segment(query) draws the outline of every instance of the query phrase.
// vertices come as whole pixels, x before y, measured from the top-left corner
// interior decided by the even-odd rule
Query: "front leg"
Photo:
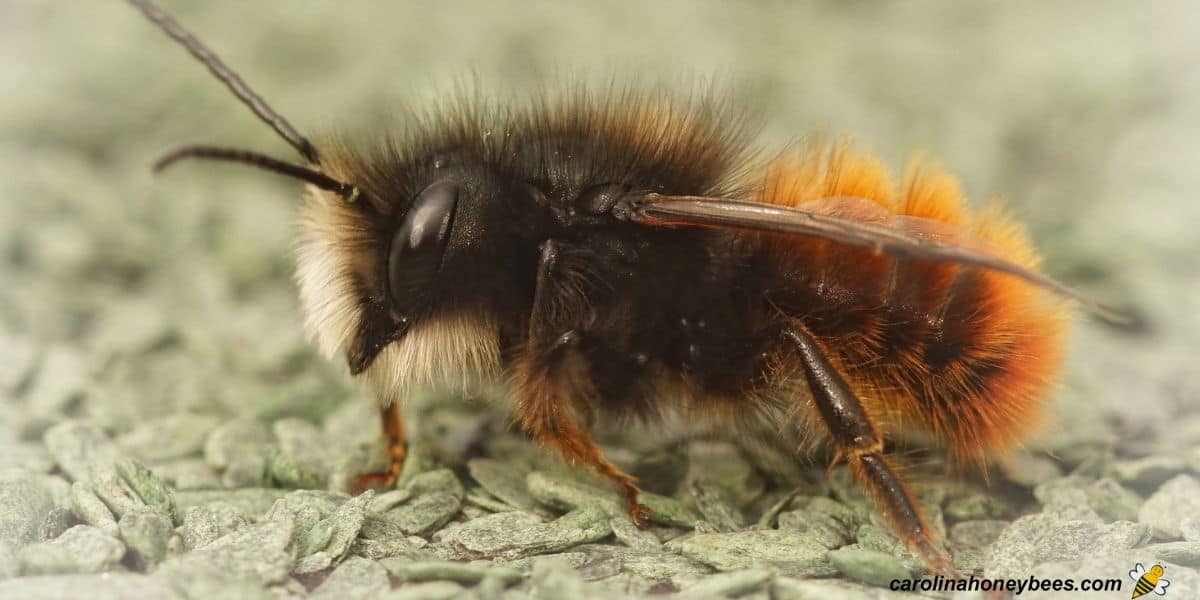
[[[516,365],[519,380],[517,410],[523,427],[537,442],[553,449],[571,463],[583,465],[620,487],[630,517],[639,527],[647,524],[646,508],[638,503],[639,490],[634,477],[624,472],[605,457],[588,432],[578,425],[571,415],[574,407],[596,394],[586,360],[579,350],[583,334],[574,329],[554,331],[559,324],[577,319],[571,310],[563,312],[561,307],[571,305],[553,297],[555,293],[564,291],[557,288],[554,271],[558,258],[558,244],[551,239],[543,245],[529,330],[528,346]]]
[[[883,439],[861,402],[834,366],[828,361],[815,339],[802,328],[784,330],[783,338],[794,346],[802,362],[813,400],[835,446],[836,458],[846,460],[859,481],[870,490],[882,512],[898,536],[917,552],[931,571],[952,578],[959,576],[949,558],[937,545],[937,538],[905,483],[883,454]]]

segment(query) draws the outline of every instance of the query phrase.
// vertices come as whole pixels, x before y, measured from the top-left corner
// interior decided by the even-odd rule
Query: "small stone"
[[[317,525],[318,528],[327,527],[331,533],[328,544],[322,547],[335,561],[339,561],[347,555],[353,542],[357,538],[365,520],[367,508],[374,495],[374,491],[369,490],[342,504],[328,518]]]
[[[179,596],[188,600],[207,600],[211,598],[233,598],[249,600],[277,600],[281,598],[300,598],[304,596],[304,588],[294,581],[286,582],[282,585],[270,588],[266,588],[259,582],[228,571],[222,570],[213,565],[194,562],[184,564],[168,561],[155,571],[153,576],[175,590]]]
[[[140,463],[132,459],[119,459],[115,464],[116,470],[123,480],[137,495],[145,504],[158,511],[173,522],[177,519],[177,512],[174,493],[157,475]]]
[[[749,569],[713,575],[699,582],[684,589],[680,596],[686,598],[735,598],[752,594],[766,588],[774,575],[769,571],[758,569]]]
[[[444,491],[422,495],[404,505],[386,513],[388,517],[395,521],[406,534],[425,536],[440,528],[456,516],[461,509],[461,499]]]
[[[1200,515],[1200,480],[1193,476],[1184,474],[1177,476],[1165,483],[1143,503],[1138,512],[1138,521],[1151,527],[1155,537],[1161,539],[1179,539],[1184,535],[1181,526],[1183,519]]]
[[[112,468],[120,453],[115,444],[110,441],[97,426],[89,422],[73,420],[60,423],[47,430],[43,438],[45,445],[61,469],[74,481],[91,481],[92,471],[104,471]]]
[[[0,543],[0,581],[18,576],[20,573],[21,566],[14,550],[6,544]]]
[[[1195,542],[1200,542],[1200,516],[1184,518],[1180,523],[1180,528],[1183,538],[1188,541]]]
[[[118,354],[129,355],[147,352],[169,341],[174,332],[163,311],[149,299],[140,299],[133,301],[120,302],[105,308],[92,334],[92,345],[100,354]]]
[[[542,562],[550,561],[567,563],[572,569],[579,569],[587,562],[589,557],[588,553],[579,551],[553,553],[507,561],[503,565],[516,570],[527,576],[532,573],[536,564]],[[581,550],[588,546],[579,546]]]
[[[0,439],[0,471],[14,469],[34,473],[46,473],[52,470],[56,464],[43,444],[11,442]]]
[[[1138,549],[1150,552],[1157,561],[1172,563],[1178,565],[1193,567],[1200,567],[1200,542],[1183,541],[1148,545]]]
[[[267,476],[267,454],[275,449],[267,447],[261,450],[260,454],[248,454],[235,456],[221,474],[220,479],[221,485],[226,488],[235,489],[253,487],[261,487],[270,483]]]
[[[1117,481],[1132,488],[1142,490],[1154,490],[1168,480],[1187,470],[1187,464],[1182,456],[1174,454],[1163,454],[1138,459],[1117,461],[1111,466],[1112,475]]]
[[[741,513],[725,495],[724,490],[704,477],[699,477],[691,481],[690,491],[697,507],[706,520],[718,532],[731,532],[744,528],[745,518]]]
[[[71,486],[70,501],[74,515],[81,521],[98,528],[107,534],[114,537],[118,535],[118,524],[113,514],[92,490],[90,486],[82,482],[76,482]]]
[[[607,545],[585,545],[577,547],[589,555],[600,551],[616,559],[621,564],[621,572],[633,575],[654,582],[669,582],[679,587],[690,585],[712,573],[712,569],[704,564],[681,555],[657,551],[642,551]]]
[[[585,598],[585,592],[584,581],[573,566],[563,561],[551,560],[542,560],[534,563],[529,588],[531,597],[540,600],[554,600],[564,598]]]
[[[61,415],[67,412],[69,408],[83,398],[93,386],[92,367],[89,356],[73,346],[58,345],[49,348],[45,354],[29,388],[25,393],[25,400],[31,412],[40,415]]]
[[[553,522],[545,523],[536,515],[520,512],[500,513],[480,518],[440,532],[441,540],[468,558],[500,557],[509,559],[536,554],[558,552],[577,545],[597,541],[611,534],[608,514],[600,508],[588,507],[569,512]]]
[[[177,511],[184,512],[190,507],[201,506],[214,502],[225,502],[234,506],[245,515],[254,518],[265,514],[275,502],[287,494],[286,490],[259,488],[249,488],[234,490],[204,490],[180,491],[175,494]]]
[[[0,547],[19,548],[31,542],[37,541],[41,525],[56,505],[53,495],[42,482],[30,476],[20,476],[0,481]]]
[[[349,557],[336,568],[311,594],[310,598],[321,600],[358,600],[377,596],[389,590],[390,586],[387,571],[378,562],[358,557]]]
[[[326,483],[325,475],[318,465],[300,461],[294,455],[285,453],[276,448],[268,448],[264,458],[262,477],[264,485],[293,489],[316,489],[325,487]]]
[[[776,526],[779,515],[789,507],[799,496],[799,492],[795,490],[781,495],[764,510],[753,527],[760,529],[770,529]]]
[[[777,530],[749,530],[731,533],[701,534],[668,542],[665,547],[722,571],[730,571],[753,568],[773,568],[793,576],[815,577],[834,575],[837,571],[829,564],[827,548],[807,535],[798,531],[781,529]]]
[[[122,599],[158,599],[169,600],[181,597],[165,583],[156,578],[143,575],[123,573],[106,573],[102,574],[81,574],[50,577],[24,577],[0,581],[0,598],[43,599],[75,598],[86,592],[87,598]]]
[[[418,474],[409,479],[403,487],[415,496],[423,494],[443,493],[454,497],[461,502],[465,494],[465,491],[458,479],[450,469],[438,469]]]
[[[178,531],[186,549],[192,550],[202,547],[233,532],[249,523],[245,515],[235,506],[226,502],[216,501],[201,506],[191,507],[184,512],[183,521]]]
[[[318,479],[322,485],[311,485],[307,479],[296,479],[298,485],[289,486],[310,489],[323,486],[325,475],[328,471],[328,457],[326,453],[326,445],[322,432],[313,424],[299,418],[285,418],[273,423],[272,428],[279,451],[275,456],[276,467],[286,464],[299,473]],[[272,466],[272,455],[268,454],[268,469]]]
[[[294,523],[285,517],[242,527],[194,551],[169,559],[161,568],[168,568],[177,572],[213,571],[226,573],[231,577],[250,579],[266,585],[280,583],[288,579],[294,562],[292,555],[286,550],[292,539]]]
[[[177,490],[216,489],[221,488],[221,480],[217,473],[202,460],[198,459],[180,459],[155,464],[153,470],[160,477],[170,486]]]
[[[537,502],[527,489],[526,482],[528,471],[501,460],[477,458],[469,461],[467,465],[471,477],[483,487],[488,493],[497,498],[516,508],[527,510],[532,510],[537,506]]]
[[[1093,520],[1063,520],[1052,513],[1039,513],[1022,517],[1013,522],[990,547],[985,560],[985,574],[989,577],[1025,577],[1034,566],[1045,562],[1075,559],[1079,557],[1120,552],[1137,546],[1147,541],[1149,530],[1145,525],[1124,521],[1105,525]]]
[[[911,574],[898,558],[890,554],[853,546],[829,551],[829,560],[834,567],[848,578],[872,585],[886,587],[892,580],[909,578]]]
[[[266,448],[274,441],[271,432],[267,425],[257,420],[241,419],[224,423],[214,428],[206,438],[203,450],[205,461],[214,469],[226,469],[237,457],[248,456],[261,456]]]
[[[429,557],[429,552],[422,549],[428,544],[424,539],[408,535],[404,530],[402,525],[385,513],[381,514],[367,513],[360,533],[351,550],[354,554],[373,559],[380,559],[392,557],[401,557],[414,560],[421,560]]]
[[[120,536],[129,549],[141,569],[149,569],[156,565],[166,557],[168,541],[175,534],[172,522],[160,512],[146,507],[123,514],[118,524]]]
[[[74,516],[68,508],[61,506],[56,506],[44,517],[43,521],[39,526],[38,539],[44,541],[56,538],[63,534],[66,530],[76,523]]]
[[[93,489],[96,495],[111,511],[118,519],[129,512],[148,507],[137,494],[113,469],[94,472],[91,479]]]
[[[598,506],[615,516],[624,514],[625,510],[615,490],[607,490],[564,476],[542,472],[530,472],[526,478],[527,488],[532,496],[543,505],[562,510],[571,510],[585,506]]]
[[[586,562],[575,570],[584,581],[594,581],[612,578],[621,572],[621,562],[612,551],[595,551],[589,554]]]
[[[1102,478],[1092,483],[1086,490],[1088,504],[1105,522],[1124,521],[1133,521],[1137,519],[1138,510],[1143,503],[1143,499],[1135,493],[1124,487],[1112,479]]]
[[[1060,520],[1083,520],[1102,523],[1103,519],[1088,503],[1088,495],[1085,481],[1075,477],[1066,477],[1047,481],[1035,486],[1034,495],[1044,506],[1044,512],[1053,514]]]
[[[456,583],[444,581],[438,581],[404,586],[393,590],[385,596],[387,600],[450,600],[467,597],[464,588]]]
[[[610,526],[613,531],[614,537],[624,545],[636,550],[655,552],[662,549],[662,544],[657,537],[651,533],[639,528],[628,518],[616,517],[610,519]]]
[[[1007,511],[995,498],[986,494],[978,493],[970,493],[948,500],[945,507],[945,516],[955,521],[974,521],[996,519],[1005,515]]]
[[[1014,451],[1009,458],[1001,463],[1001,470],[1009,481],[1022,486],[1032,488],[1042,483],[1062,477],[1062,470],[1056,462],[1046,457],[1034,455],[1021,451]]]
[[[480,488],[475,488],[467,491],[464,499],[463,514],[469,519],[477,518],[492,513],[513,511],[515,507],[490,495]],[[540,512],[545,509],[536,506],[531,512]]]
[[[39,360],[39,353],[33,341],[23,336],[19,337],[7,334],[0,334],[0,392],[14,392],[28,382]]]
[[[854,509],[846,505],[824,497],[817,497],[812,499],[803,510],[782,512],[777,519],[780,530],[791,530],[807,533],[810,538],[829,549],[841,547],[853,541],[855,531],[865,523],[864,516]]]
[[[384,513],[405,502],[412,497],[412,492],[406,489],[397,489],[377,494],[372,500],[368,510],[372,513]]]
[[[444,580],[467,584],[475,584],[487,577],[496,577],[508,585],[515,585],[523,579],[523,575],[519,570],[502,566],[473,564],[449,561],[411,561],[391,557],[380,562],[393,576],[409,581],[427,581]]]
[[[949,536],[952,543],[957,547],[967,547],[979,549],[985,548],[995,542],[1009,525],[1007,521],[991,520],[982,520],[978,521],[967,521],[959,523],[951,527]]]
[[[639,499],[642,505],[648,509],[648,518],[652,522],[671,527],[691,528],[702,521],[702,517],[694,510],[682,502],[674,498],[651,493],[643,492]]]
[[[688,487],[694,491],[694,483],[699,480],[705,481],[702,487],[711,490],[715,487],[719,490],[718,494],[733,506],[739,508],[745,506],[761,495],[765,487],[765,481],[736,444],[720,441],[697,440],[690,443],[687,448],[689,470],[685,480],[689,483]]]
[[[116,443],[127,454],[143,461],[155,462],[191,456],[201,451],[211,431],[218,425],[219,421],[216,417],[208,415],[179,414],[141,422],[131,431],[117,438]]]
[[[99,529],[88,525],[78,525],[68,530],[56,539],[26,547],[20,553],[21,569],[22,575],[42,575],[84,573],[98,573],[116,569],[125,553],[125,546],[118,540]]]
[[[333,565],[333,558],[327,553],[323,551],[316,551],[297,560],[293,567],[292,573],[302,575],[326,570]]]

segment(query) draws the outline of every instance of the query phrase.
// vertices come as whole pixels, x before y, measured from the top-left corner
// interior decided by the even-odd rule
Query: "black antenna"
[[[305,181],[319,188],[337,193],[348,202],[353,203],[359,196],[360,192],[356,186],[336,180],[318,171],[299,165],[283,161],[251,151],[236,149],[207,146],[185,146],[169,153],[158,160],[154,165],[155,172],[161,171],[179,160],[187,158],[198,158],[247,164],[257,168],[285,175]]]
[[[312,143],[293,128],[288,121],[276,112],[259,96],[234,72],[227,67],[215,54],[164,11],[148,0],[127,0],[169,36],[181,44],[196,58],[200,61],[244,103],[261,119],[269,125],[304,157],[310,164],[319,164],[319,155]]]

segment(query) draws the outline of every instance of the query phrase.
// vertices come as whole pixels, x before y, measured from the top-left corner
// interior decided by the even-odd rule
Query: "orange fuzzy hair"
[[[873,416],[924,429],[948,445],[957,462],[980,460],[988,450],[1002,450],[1018,443],[1041,418],[1043,401],[1061,367],[1068,314],[1062,303],[1021,279],[992,271],[963,269],[951,264],[895,259],[820,239],[764,236],[763,241],[781,268],[824,293],[785,312],[819,337]],[[1036,270],[1040,260],[1023,228],[995,205],[973,215],[956,180],[939,168],[912,161],[899,182],[893,181],[879,158],[843,145],[816,144],[772,161],[767,168],[759,201],[885,224],[1003,256],[1023,266]]]

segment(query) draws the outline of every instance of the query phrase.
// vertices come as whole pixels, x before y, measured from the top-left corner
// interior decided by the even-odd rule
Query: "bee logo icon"
[[[1130,600],[1135,599],[1152,591],[1156,594],[1162,596],[1166,594],[1166,588],[1170,585],[1170,581],[1162,577],[1164,573],[1164,569],[1161,565],[1156,564],[1147,571],[1141,563],[1137,563],[1134,569],[1129,572],[1129,578],[1137,582]]]

